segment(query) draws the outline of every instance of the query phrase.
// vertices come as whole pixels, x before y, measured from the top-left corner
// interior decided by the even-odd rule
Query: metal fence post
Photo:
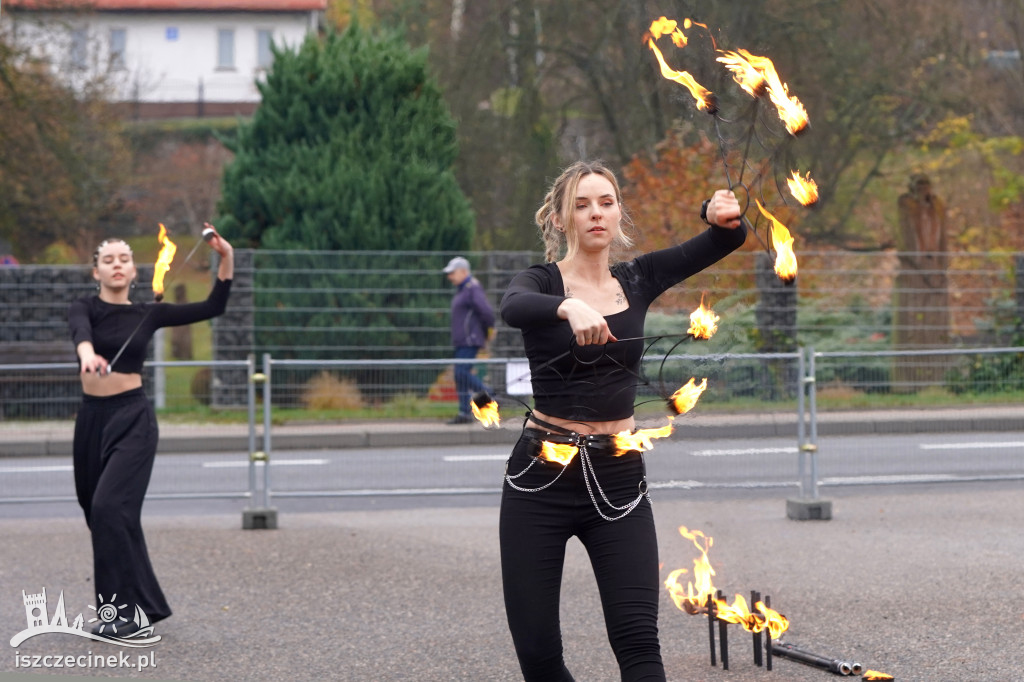
[[[806,423],[806,372],[805,349],[801,346],[798,350],[798,381],[797,394],[798,426],[798,480],[800,488],[800,497],[806,500],[806,452],[805,448],[807,428]]]
[[[800,494],[799,499],[787,499],[787,517],[796,520],[830,520],[832,515],[831,502],[819,499],[817,485],[818,472],[817,465],[816,380],[815,354],[812,346],[800,350],[798,362],[799,371],[798,410],[798,470]],[[807,439],[808,426],[811,435]]]
[[[264,356],[264,373],[255,373],[255,356],[251,353],[247,357],[248,380],[247,384],[249,429],[249,484],[250,506],[243,510],[243,529],[277,529],[277,511],[268,506],[268,488],[269,482],[268,473],[270,464],[268,453],[269,435],[266,417],[264,424],[264,450],[256,451],[255,415],[256,409],[256,384],[262,384],[265,414],[270,401],[269,356]],[[257,498],[256,468],[258,462],[263,462],[264,475],[262,495],[259,496],[262,506],[256,506]]]
[[[263,392],[263,435],[265,456],[263,486],[263,507],[269,509],[270,491],[271,438],[272,434],[271,420],[272,412],[272,387],[271,366],[272,362],[270,353],[264,353],[263,358],[263,373],[265,377]],[[275,526],[276,524],[276,509],[275,511]]]

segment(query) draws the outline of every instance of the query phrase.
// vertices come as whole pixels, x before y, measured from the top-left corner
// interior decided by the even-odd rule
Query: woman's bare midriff
[[[558,417],[550,416],[534,409],[533,414],[539,419],[550,424],[562,427],[574,432],[587,435],[594,434],[606,434],[611,435],[623,432],[631,432],[635,427],[635,421],[632,416],[621,420],[586,422],[569,420]],[[547,428],[532,419],[528,421],[528,426],[543,430]]]
[[[128,391],[142,386],[142,378],[140,373],[126,373],[113,372],[104,375],[92,373],[80,374],[83,392],[87,395],[98,397],[107,397]]]

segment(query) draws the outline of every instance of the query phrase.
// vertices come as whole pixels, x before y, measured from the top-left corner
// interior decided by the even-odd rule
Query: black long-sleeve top
[[[96,295],[80,298],[72,303],[69,310],[69,327],[74,347],[85,341],[91,342],[96,354],[111,362],[130,336],[130,341],[111,369],[123,373],[141,373],[149,342],[158,328],[185,325],[219,316],[225,311],[232,281],[217,279],[206,301],[185,304],[153,303],[112,304],[103,301]]]
[[[633,413],[639,367],[644,347],[642,340],[617,342],[602,346],[574,346],[570,323],[557,317],[557,308],[565,298],[564,284],[556,264],[534,265],[514,277],[502,299],[500,313],[506,324],[521,329],[530,366],[535,408],[544,414],[570,420],[589,421],[608,421],[629,418]],[[713,226],[680,245],[642,255],[633,260],[612,265],[611,273],[620,283],[629,304],[628,309],[605,317],[611,332],[618,339],[642,338],[647,310],[652,302],[667,289],[710,266],[741,246],[746,238],[746,227],[730,229]]]

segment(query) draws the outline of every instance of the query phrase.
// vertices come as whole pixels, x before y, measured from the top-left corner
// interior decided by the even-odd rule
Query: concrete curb
[[[398,422],[392,421],[328,424],[288,424],[273,427],[271,447],[274,451],[365,448],[391,448],[411,445],[426,446],[504,445],[513,443],[519,434],[520,419],[506,421],[502,428],[487,430],[476,424],[450,426],[436,422]],[[818,413],[817,436],[885,434],[991,432],[1024,432],[1024,407],[998,406],[923,410],[883,410]],[[705,414],[688,416],[675,422],[675,437],[697,439],[797,437],[798,421],[795,413],[761,413],[757,414]],[[160,448],[161,453],[225,452],[247,452],[249,448],[248,426],[243,424],[161,424]],[[73,422],[0,423],[0,457],[70,456],[73,431]],[[263,448],[260,424],[257,428],[256,450]]]

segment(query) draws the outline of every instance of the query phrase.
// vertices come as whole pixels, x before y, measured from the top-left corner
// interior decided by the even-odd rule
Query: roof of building
[[[7,9],[40,10],[151,11],[247,11],[253,12],[310,11],[326,10],[327,0],[4,0],[3,4]]]

